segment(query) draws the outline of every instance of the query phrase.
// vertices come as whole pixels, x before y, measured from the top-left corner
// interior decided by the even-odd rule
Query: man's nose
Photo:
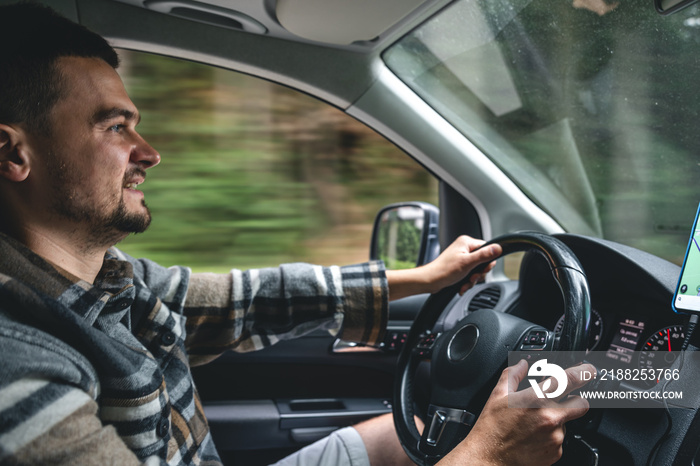
[[[150,168],[160,163],[161,159],[160,154],[139,135],[137,135],[137,141],[132,149],[131,158],[132,162],[142,165],[145,168]]]

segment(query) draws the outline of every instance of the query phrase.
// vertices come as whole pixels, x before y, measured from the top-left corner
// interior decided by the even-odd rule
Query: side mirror
[[[411,268],[431,262],[440,254],[438,231],[439,209],[431,204],[420,202],[409,202],[390,205],[382,208],[375,219],[370,252],[370,260],[383,260],[388,269],[400,269]]]

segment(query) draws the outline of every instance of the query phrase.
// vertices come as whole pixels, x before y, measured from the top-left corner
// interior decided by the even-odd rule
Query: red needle
[[[672,351],[671,348],[670,333],[670,329],[667,328],[667,337],[669,352]]]

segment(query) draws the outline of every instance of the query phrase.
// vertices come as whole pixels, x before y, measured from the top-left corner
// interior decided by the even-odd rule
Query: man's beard
[[[151,220],[151,214],[144,200],[141,205],[147,210],[143,213],[130,213],[127,211],[123,196],[120,200],[119,204],[108,219],[104,226],[106,230],[116,230],[125,233],[143,233],[149,227]]]
[[[62,217],[77,223],[89,226],[89,234],[87,247],[107,245],[113,245],[125,238],[128,233],[143,233],[151,223],[151,213],[143,199],[142,205],[146,211],[138,212],[128,212],[122,189],[116,207],[109,209],[113,202],[108,203],[108,205],[97,205],[84,194],[75,192],[72,187],[81,185],[80,177],[70,176],[74,173],[63,164],[57,164],[52,171],[54,176],[54,211]],[[136,173],[145,178],[145,171],[138,166],[125,174],[122,186],[126,185],[126,180],[132,179]]]

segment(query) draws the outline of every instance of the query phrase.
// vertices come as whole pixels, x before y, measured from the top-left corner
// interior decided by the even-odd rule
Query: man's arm
[[[316,329],[325,329],[347,340],[370,345],[381,343],[388,317],[388,301],[415,294],[435,292],[460,280],[478,264],[493,260],[502,252],[498,245],[476,250],[484,242],[462,235],[434,261],[421,267],[398,271],[385,271],[380,261],[342,267],[324,267],[307,264],[288,264],[275,268],[244,271],[234,270],[227,274],[190,274],[189,270],[179,267],[164,268],[146,259],[136,260],[114,249],[116,255],[134,264],[135,275],[175,313],[186,315],[187,346],[191,364],[201,364],[209,361],[228,349],[247,351],[263,348],[284,339],[293,338]],[[485,272],[476,275],[462,288],[462,292],[482,277]],[[154,314],[149,307],[143,316]]]
[[[187,344],[191,364],[205,363],[228,349],[244,352],[263,348],[282,340],[294,338],[317,329],[327,330],[347,340],[369,345],[377,345],[382,341],[388,317],[388,290],[383,266],[376,261],[352,266],[326,267],[300,263],[283,265],[277,268],[259,269],[246,271],[232,270],[228,275],[192,274],[184,310],[187,320]]]
[[[478,264],[493,260],[502,250],[496,245],[476,251],[484,242],[462,235],[433,262],[415,269],[386,272],[380,262],[374,262],[342,267],[324,267],[305,264],[288,264],[275,268],[244,271],[232,270],[229,275],[195,274],[191,275],[184,312],[187,317],[187,343],[191,364],[200,364],[212,359],[227,349],[246,351],[263,348],[283,339],[293,338],[318,328],[337,332],[342,339],[370,345],[381,343],[388,317],[388,300],[423,293],[437,291],[460,280]],[[483,277],[483,273],[475,276],[474,281]],[[461,291],[468,289],[469,283]]]

